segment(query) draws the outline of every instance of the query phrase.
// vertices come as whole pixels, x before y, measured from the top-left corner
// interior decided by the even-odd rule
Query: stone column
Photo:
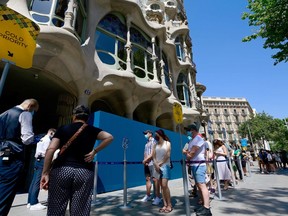
[[[126,18],[127,22],[126,20],[127,30],[127,41],[125,47],[127,56],[126,63],[127,64],[126,71],[133,73],[131,65],[131,59],[132,45],[130,39],[130,32],[131,22],[132,16],[131,18],[130,14],[127,14]]]

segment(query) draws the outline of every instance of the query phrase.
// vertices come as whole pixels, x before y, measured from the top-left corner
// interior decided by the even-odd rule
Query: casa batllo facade
[[[202,122],[202,106],[200,98],[206,87],[196,82],[196,67],[193,61],[192,46],[185,10],[182,0],[26,0],[1,0],[0,2],[36,22],[40,27],[40,33],[37,39],[37,45],[33,60],[33,68],[23,70],[13,65],[10,69],[3,93],[1,111],[28,97],[33,97],[39,100],[40,104],[39,115],[45,118],[46,124],[55,125],[56,121],[58,126],[69,122],[72,108],[77,104],[84,104],[89,106],[93,112],[100,110],[134,120],[170,130],[176,130],[176,125],[173,120],[173,104],[178,103],[182,105],[183,119],[183,125],[187,125],[193,122]],[[5,63],[0,63],[0,68],[2,71]],[[42,126],[39,122],[38,128]]]

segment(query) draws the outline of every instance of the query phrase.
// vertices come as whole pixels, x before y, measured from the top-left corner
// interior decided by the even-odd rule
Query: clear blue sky
[[[243,0],[184,0],[193,47],[194,62],[196,63],[197,73],[196,80],[206,86],[206,92],[202,95],[207,96],[234,97],[245,97],[253,108],[258,112],[264,112],[276,118],[284,118],[288,117],[288,63],[281,63],[276,66],[273,65],[274,61],[271,56],[275,51],[263,48],[264,39],[258,39],[251,42],[241,42],[242,38],[252,34],[256,27],[250,27],[247,20],[242,20],[241,16],[244,11],[248,11],[247,7],[247,1]]]

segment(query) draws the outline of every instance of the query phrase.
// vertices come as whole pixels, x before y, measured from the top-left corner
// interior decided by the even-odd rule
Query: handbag
[[[62,155],[71,144],[79,135],[84,129],[85,128],[89,125],[85,123],[75,132],[75,133],[61,148],[59,152],[58,150],[58,154],[56,153],[57,154],[53,156],[54,160],[53,158],[53,162],[61,155]]]

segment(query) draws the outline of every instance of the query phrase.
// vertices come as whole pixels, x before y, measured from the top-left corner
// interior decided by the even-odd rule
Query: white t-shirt
[[[45,154],[48,147],[51,141],[49,134],[46,134],[37,144],[35,156],[36,159],[39,156],[45,157]]]
[[[190,166],[194,166],[203,165],[204,167],[205,163],[200,163],[200,161],[205,161],[205,150],[206,152],[205,146],[205,142],[203,138],[199,135],[196,135],[189,143],[188,151],[189,150],[190,152],[193,146],[198,146],[199,148],[199,149],[194,156],[190,161],[192,162],[194,161],[197,163],[191,163]],[[198,162],[198,163],[196,162],[197,160]]]

